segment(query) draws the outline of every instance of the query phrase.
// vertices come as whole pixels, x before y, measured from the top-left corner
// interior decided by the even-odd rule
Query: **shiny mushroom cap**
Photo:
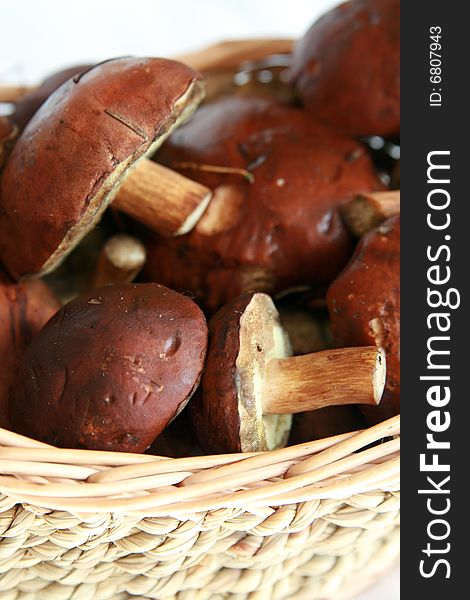
[[[305,112],[264,98],[248,97],[226,97],[202,106],[190,121],[175,132],[158,153],[158,161],[213,189],[213,197],[205,214],[190,233],[173,240],[154,235],[148,240],[147,278],[180,290],[191,290],[209,311],[213,312],[240,294],[250,291],[258,291],[272,294],[295,285],[330,283],[347,262],[353,250],[352,241],[338,214],[338,207],[360,191],[378,189],[383,187],[363,146],[313,120]]]
[[[3,174],[0,207],[0,259],[12,277],[17,278],[30,274],[41,274],[52,270],[97,222],[128,172],[137,160],[154,152],[165,139],[196,107],[204,93],[201,79],[192,69],[178,62],[155,58],[122,58],[104,62],[70,79],[56,90],[33,116],[16,144]],[[18,245],[19,236],[25,241]]]
[[[36,88],[28,92],[15,101],[14,111],[10,117],[11,121],[20,129],[24,129],[27,124],[40,107],[56,89],[68,80],[82,72],[91,68],[93,64],[85,64],[72,66],[54,73],[49,76]]]
[[[387,377],[382,402],[376,407],[360,407],[370,422],[375,423],[400,413],[400,215],[389,219],[361,239],[351,260],[346,268],[331,285],[327,294],[327,304],[330,316],[334,338],[339,345],[359,346],[373,344],[384,349],[387,361]]]
[[[91,291],[64,306],[36,337],[27,352],[22,363],[18,385],[12,395],[11,410],[13,426],[31,437],[64,447],[86,448],[119,451],[143,452],[186,405],[198,385],[204,365],[207,341],[207,325],[202,312],[192,300],[158,284],[122,284]]]
[[[353,136],[379,135],[394,136],[399,134],[400,122],[400,0],[352,0],[333,8],[314,23],[297,44],[293,54],[292,67],[292,81],[302,102],[315,119],[319,119],[337,129]]]

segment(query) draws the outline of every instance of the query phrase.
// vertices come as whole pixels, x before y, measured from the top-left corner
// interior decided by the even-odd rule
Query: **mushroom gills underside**
[[[271,359],[284,358],[293,355],[289,340],[281,325],[278,313],[271,298],[267,294],[256,293],[252,298],[240,319],[239,336],[240,348],[236,363],[237,373],[237,392],[239,405],[241,452],[270,450],[284,446],[287,442],[292,422],[292,415],[263,415],[263,394],[266,365]]]

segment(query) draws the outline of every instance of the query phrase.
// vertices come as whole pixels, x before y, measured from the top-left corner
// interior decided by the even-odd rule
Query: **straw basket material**
[[[0,476],[0,595],[3,600],[30,599],[112,600],[133,596],[163,600],[248,599],[340,599],[370,583],[370,578],[388,567],[398,555],[399,483],[399,416],[369,429],[265,453],[192,457],[176,459],[96,451],[59,449],[1,430],[0,435],[0,472],[11,474]]]
[[[266,453],[201,456],[174,459],[146,455],[59,449],[0,429],[0,599],[5,600],[122,600],[128,598],[170,600],[338,600],[354,595],[394,564],[399,552],[399,416],[371,428]],[[208,75],[210,95],[238,85],[233,76],[241,62],[251,59],[252,65],[243,64],[241,84],[273,65],[274,78],[263,76],[253,83],[268,79],[282,96],[282,74],[291,45],[287,39],[225,43],[184,59]]]

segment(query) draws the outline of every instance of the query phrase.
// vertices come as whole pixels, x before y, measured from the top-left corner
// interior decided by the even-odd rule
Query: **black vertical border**
[[[468,308],[470,269],[470,194],[467,180],[470,175],[469,135],[470,131],[469,96],[470,23],[465,16],[466,3],[457,1],[415,0],[401,0],[401,185],[402,229],[401,252],[401,379],[402,447],[401,458],[402,501],[401,586],[403,599],[416,598],[452,600],[469,596],[466,581],[468,554],[467,546],[470,542],[470,430],[469,410],[470,400],[470,315]],[[459,289],[461,301],[459,309],[451,310],[450,349],[451,400],[446,408],[451,414],[451,428],[440,437],[451,442],[450,450],[440,453],[442,462],[447,456],[451,466],[449,483],[451,508],[445,516],[451,527],[449,538],[440,542],[428,539],[427,526],[434,517],[426,509],[427,496],[418,494],[419,489],[428,488],[426,476],[419,468],[419,454],[426,451],[427,415],[432,408],[426,402],[426,390],[430,384],[419,379],[426,371],[427,341],[431,333],[427,327],[426,317],[432,311],[427,304],[427,270],[430,265],[426,257],[427,246],[443,244],[444,232],[433,232],[427,225],[427,194],[431,188],[427,181],[427,153],[434,150],[450,150],[450,184],[447,188],[451,194],[449,239],[451,257],[448,263],[451,269],[451,282],[447,285]],[[442,28],[442,83],[434,86],[429,82],[429,30],[434,25]],[[419,574],[420,560],[425,560],[428,573],[439,558],[447,560],[450,566],[450,579],[445,564],[438,565],[433,577],[425,578]],[[429,96],[432,87],[442,88],[442,107],[429,107]],[[449,542],[449,553],[427,555],[423,553],[429,541],[434,549],[442,549]],[[436,472],[435,481],[442,480],[445,474]]]

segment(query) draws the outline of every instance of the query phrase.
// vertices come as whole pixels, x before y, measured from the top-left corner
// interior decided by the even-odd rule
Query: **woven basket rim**
[[[369,428],[267,452],[200,456],[175,458],[138,454],[57,448],[0,428],[0,491],[9,499],[47,509],[84,513],[121,512],[154,516],[192,514],[203,511],[237,507],[257,514],[272,511],[274,507],[314,500],[346,498],[352,495],[380,490],[387,492],[399,492],[399,473],[400,415]]]

